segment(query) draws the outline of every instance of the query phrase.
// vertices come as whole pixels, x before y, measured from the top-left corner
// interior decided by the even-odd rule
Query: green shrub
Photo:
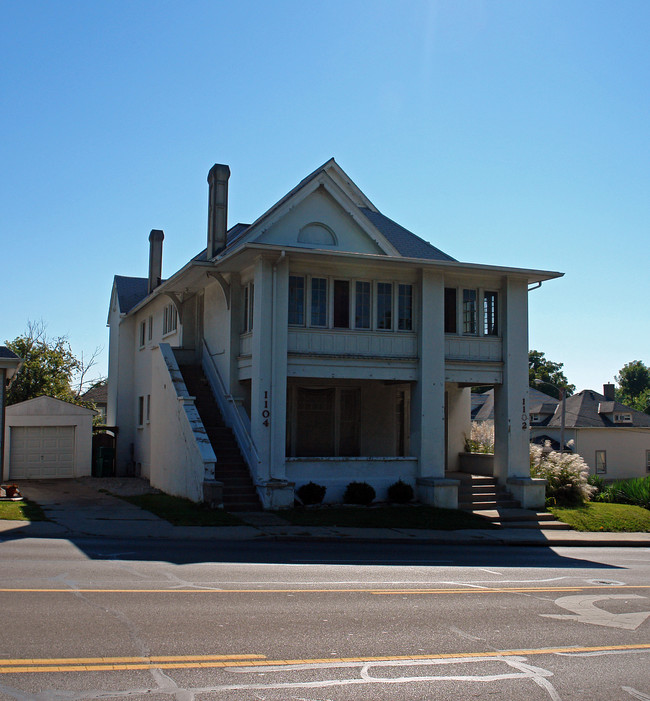
[[[389,486],[388,491],[388,498],[390,502],[402,504],[410,502],[414,496],[414,491],[412,486],[400,480]]]
[[[605,488],[605,482],[603,478],[599,475],[589,475],[587,479],[589,485],[593,487],[595,491],[591,494],[591,501],[601,501],[600,497]]]
[[[603,502],[634,505],[650,509],[650,476],[640,478],[617,481],[605,487],[602,491],[598,500]]]
[[[366,506],[370,505],[375,498],[376,493],[373,487],[367,483],[363,482],[352,482],[347,485],[343,498],[344,503],[349,504],[365,505]]]
[[[595,490],[588,482],[588,467],[580,455],[572,453],[561,453],[554,451],[548,452],[537,445],[531,443],[530,450],[531,476],[547,479],[546,492],[547,505],[576,505],[581,504],[590,499]]]
[[[313,505],[322,503],[324,497],[326,492],[326,487],[322,485],[319,485],[313,482],[310,482],[301,486],[297,489],[296,493],[303,505]]]

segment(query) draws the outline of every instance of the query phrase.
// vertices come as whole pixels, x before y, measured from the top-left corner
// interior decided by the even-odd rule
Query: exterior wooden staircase
[[[519,502],[512,498],[511,494],[492,477],[466,474],[467,473],[448,473],[447,476],[461,481],[458,498],[459,502],[459,509],[470,511],[475,514],[481,516],[495,525],[510,528],[570,530],[570,526],[559,521],[550,513],[545,511],[537,511],[522,508]]]
[[[207,380],[201,368],[192,364],[179,367],[188,391],[195,399],[195,405],[203,423],[217,460],[215,466],[215,479],[223,483],[223,505],[226,510],[242,512],[263,510],[248,468],[242,456],[235,438],[231,430],[225,423]]]

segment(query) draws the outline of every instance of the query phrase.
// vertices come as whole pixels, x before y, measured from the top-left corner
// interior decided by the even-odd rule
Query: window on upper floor
[[[632,413],[614,413],[614,423],[632,423]]]
[[[146,340],[146,321],[141,321],[139,327],[139,347],[142,348],[145,346]]]
[[[137,402],[137,411],[138,421],[137,423],[138,427],[142,427],[144,425],[145,415],[145,396],[139,396]]]
[[[463,306],[462,310],[463,316],[463,334],[470,335],[476,335],[478,331],[477,316],[478,309],[477,306],[477,289],[463,289]]]
[[[370,329],[371,325],[371,283],[367,281],[355,281],[355,329]]]
[[[483,335],[488,336],[494,336],[498,335],[498,293],[494,291],[485,291],[483,298],[483,323],[484,327],[483,331]]]
[[[596,474],[607,474],[607,467],[606,450],[597,450],[595,452]]]
[[[305,322],[305,278],[302,276],[289,276],[289,283],[288,322],[290,325],[303,326]]]
[[[311,302],[310,307],[311,311],[310,320],[311,327],[328,327],[328,282],[327,278],[323,278],[311,277]]]
[[[243,319],[242,320],[242,332],[244,333],[252,331],[253,327],[254,292],[254,283],[250,282],[243,287],[242,312]]]
[[[411,285],[405,284],[398,284],[398,330],[403,331],[412,331],[413,294]]]
[[[153,325],[154,321],[153,316],[150,315],[148,318],[148,328],[147,335],[148,341],[152,341],[153,337]]]
[[[163,316],[163,336],[174,332],[177,330],[178,320],[178,314],[176,308],[173,303],[170,303],[165,306]]]
[[[444,333],[457,334],[457,292],[456,288],[445,288],[444,293]]]
[[[333,301],[333,324],[334,328],[350,328],[350,282],[347,280],[334,280]]]
[[[376,328],[379,330],[392,330],[392,314],[393,292],[393,287],[392,283],[382,282],[378,282],[376,286]]]

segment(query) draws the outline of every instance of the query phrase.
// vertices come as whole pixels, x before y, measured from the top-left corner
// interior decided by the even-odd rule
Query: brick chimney
[[[228,165],[216,164],[210,170],[208,175],[209,193],[208,228],[207,251],[208,260],[213,258],[226,247],[227,218],[228,194],[228,181],[231,173]]]
[[[162,265],[162,248],[164,236],[164,231],[155,229],[150,231],[149,240],[150,244],[149,259],[148,286],[148,295],[156,288],[161,284]]]
[[[603,384],[603,393],[605,400],[610,401],[615,401],[615,385],[611,383]]]

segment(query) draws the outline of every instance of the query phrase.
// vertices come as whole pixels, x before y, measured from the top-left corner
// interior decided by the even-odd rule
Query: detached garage
[[[5,449],[5,473],[2,480],[68,478],[91,475],[92,437],[92,421],[95,411],[50,397],[40,397],[6,407]]]

